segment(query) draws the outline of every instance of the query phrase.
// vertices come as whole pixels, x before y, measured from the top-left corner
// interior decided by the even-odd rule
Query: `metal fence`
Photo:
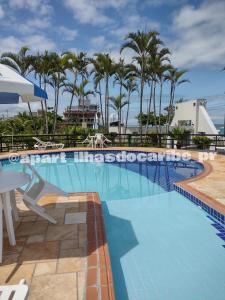
[[[108,146],[117,146],[140,147],[153,147],[172,148],[176,148],[177,141],[173,139],[166,134],[142,134],[144,135],[136,134],[121,134],[111,133],[105,135],[111,142]],[[7,152],[11,150],[17,151],[18,150],[24,150],[33,149],[35,142],[32,135],[0,135],[0,152]],[[214,151],[218,147],[225,146],[225,136],[221,135],[208,135],[190,134],[181,141],[181,149],[194,149],[199,148],[193,141],[193,137],[198,136],[203,136],[208,137],[211,141],[210,147],[205,146],[199,147],[202,150],[209,150]],[[45,141],[49,141],[57,143],[63,143],[67,147],[77,147],[86,146],[82,143],[87,136],[78,134],[66,135],[59,135],[38,135],[37,137],[41,140]]]

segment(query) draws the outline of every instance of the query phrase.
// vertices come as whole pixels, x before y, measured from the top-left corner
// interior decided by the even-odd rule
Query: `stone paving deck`
[[[21,279],[25,279],[29,287],[29,294],[28,299],[35,300],[39,299],[44,300],[54,299],[79,300],[114,300],[114,293],[112,276],[108,248],[106,240],[100,200],[97,193],[73,193],[66,197],[49,196],[42,199],[38,203],[43,206],[50,215],[56,219],[57,223],[56,225],[44,220],[28,209],[22,202],[21,196],[18,192],[16,197],[19,214],[19,221],[14,223],[17,244],[13,247],[9,245],[6,232],[4,232],[3,251],[3,262],[0,266],[0,285],[5,284],[17,284]]]
[[[70,195],[69,199],[64,197],[51,197],[45,198],[42,202],[48,213],[52,215],[57,220],[57,224],[53,225],[39,217],[27,209],[19,199],[18,204],[20,219],[15,225],[16,229],[17,246],[13,247],[9,245],[7,237],[4,238],[3,249],[3,263],[0,267],[0,284],[14,284],[19,282],[22,278],[26,279],[29,286],[29,299],[40,299],[47,300],[52,299],[84,299],[85,291],[87,254],[86,252],[87,230],[86,218],[87,204],[87,195]],[[69,213],[81,214],[85,215],[85,222],[73,224],[64,224],[65,215]]]

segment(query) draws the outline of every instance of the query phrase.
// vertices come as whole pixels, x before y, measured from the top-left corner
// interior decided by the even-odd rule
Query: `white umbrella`
[[[21,97],[22,102],[27,102],[30,110],[29,102],[35,102],[44,100],[48,98],[47,93],[35,84],[23,77],[10,67],[0,63],[0,104],[18,104]],[[12,148],[13,146],[13,128],[12,130]]]
[[[0,64],[0,104],[14,104],[19,102],[19,98],[15,99],[15,94],[16,94],[21,97],[23,102],[34,102],[42,100],[47,99],[47,93],[35,84],[23,77],[10,67],[3,64]],[[14,97],[15,100],[11,99]],[[8,98],[9,100],[5,99]]]

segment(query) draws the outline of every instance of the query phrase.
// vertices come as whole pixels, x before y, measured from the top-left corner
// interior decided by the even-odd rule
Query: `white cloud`
[[[58,28],[58,32],[61,36],[63,40],[68,41],[73,41],[78,34],[78,31],[77,30],[73,30],[63,26],[61,26]]]
[[[176,65],[181,67],[208,66],[213,66],[217,67],[224,63],[225,59],[225,1],[219,0],[211,1],[209,0],[204,2],[198,7],[188,5],[184,6],[175,16],[173,24],[174,32],[177,38],[171,45],[173,52],[173,61]]]
[[[129,0],[75,0],[65,0],[64,2],[65,6],[71,10],[72,10],[75,19],[79,21],[80,23],[84,24],[101,25],[106,24],[111,22],[110,18],[106,15],[105,10],[105,9],[109,8],[118,9],[125,7],[126,4],[128,4]]]
[[[160,28],[160,24],[156,22],[150,20],[137,14],[131,14],[133,15],[128,15],[123,19],[123,23],[122,26],[118,26],[118,27],[113,29],[109,32],[112,32],[110,33],[120,38],[124,39],[126,35],[130,32],[136,31],[139,30],[157,30]]]
[[[95,52],[100,52],[98,51],[106,52],[110,52],[117,48],[118,48],[118,44],[114,42],[111,42],[104,37],[106,36],[100,35],[98,36],[94,36],[96,37],[91,38],[90,42],[91,46],[95,49]]]
[[[55,49],[55,44],[53,41],[46,37],[41,35],[34,35],[30,36],[20,39],[12,35],[11,36],[5,37],[0,37],[0,53],[7,52],[17,52],[21,47],[25,45],[29,46],[31,50],[35,51],[41,51],[41,52],[47,49],[51,50]]]
[[[23,22],[25,23],[18,22],[14,27],[14,29],[25,35],[25,34],[29,34],[35,32],[39,30],[43,30],[44,29],[49,28],[51,23],[49,18],[48,17],[44,17],[42,18],[32,18],[25,21]]]
[[[80,1],[74,0],[65,0],[65,2],[64,2],[66,6],[67,7],[72,10],[75,19],[79,21],[84,24],[91,24],[96,25],[108,23],[111,20],[101,11],[100,10],[96,4],[92,3],[91,4],[89,0],[78,0]]]
[[[97,37],[93,37],[91,40],[91,44],[94,46],[98,46],[98,47],[100,46],[101,47],[105,45],[106,41],[105,37],[103,36],[95,36]]]
[[[185,2],[187,2],[187,0],[145,0],[145,4],[146,4],[150,6],[156,6],[154,7],[158,6],[167,5],[167,6],[180,5]]]
[[[27,44],[31,49],[32,50],[39,51],[41,52],[46,50],[46,49],[50,51],[50,50],[54,50],[56,46],[54,42],[49,38],[46,37],[42,35],[40,35],[36,34],[38,35],[33,35],[24,39],[25,44]]]
[[[0,4],[0,19],[4,17],[5,13],[2,6]]]
[[[26,9],[32,12],[33,13],[41,15],[47,15],[51,14],[53,9],[48,0],[9,0],[8,2],[11,9],[15,9],[13,10],[20,9]]]

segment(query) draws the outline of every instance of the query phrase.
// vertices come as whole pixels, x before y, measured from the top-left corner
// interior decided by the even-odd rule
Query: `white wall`
[[[205,106],[207,101],[198,99],[196,100],[185,101],[180,103],[176,103],[175,108],[175,114],[171,124],[171,126],[178,126],[179,121],[186,120],[191,120],[192,126],[193,124],[194,133],[203,132],[207,134],[217,134],[218,132],[215,127],[210,117],[207,112]]]

